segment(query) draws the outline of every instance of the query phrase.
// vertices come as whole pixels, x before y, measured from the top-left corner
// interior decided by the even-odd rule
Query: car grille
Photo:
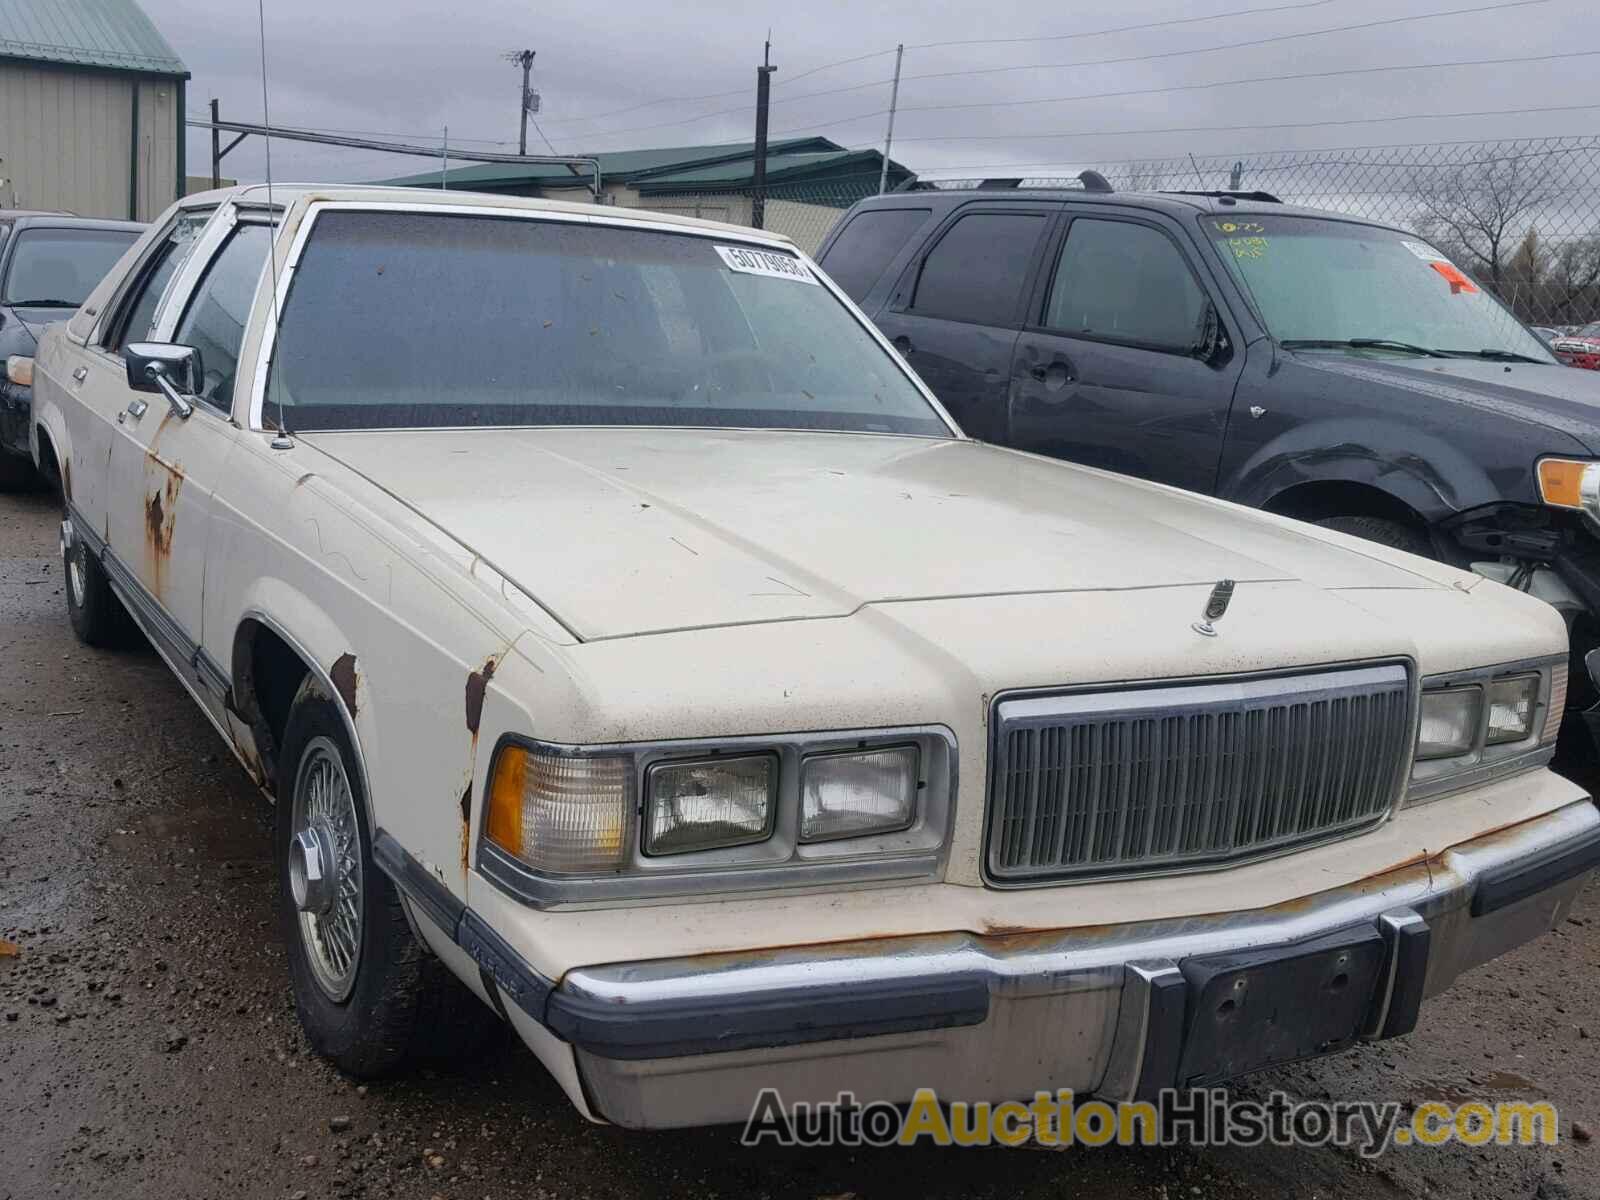
[[[1403,785],[1412,745],[1412,687],[1403,664],[1383,664],[1299,675],[1129,690],[1003,699],[996,705],[987,840],[988,875],[996,883],[1022,883],[1088,875],[1153,873],[1245,859],[1360,830],[1386,815]]]

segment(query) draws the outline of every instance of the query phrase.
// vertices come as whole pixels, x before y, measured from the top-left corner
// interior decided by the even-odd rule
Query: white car
[[[765,1086],[785,1099],[1023,1098],[1064,1087],[1119,1100],[1214,1080],[1410,1030],[1422,1004],[1468,968],[1550,929],[1600,860],[1600,813],[1580,788],[1547,770],[1566,686],[1565,626],[1554,608],[1483,578],[1262,512],[968,440],[849,301],[786,238],[678,217],[456,192],[253,186],[185,198],[140,240],[70,322],[44,335],[33,364],[36,462],[62,485],[69,616],[81,637],[102,645],[131,614],[277,807],[278,875],[294,993],[311,1044],[348,1072],[369,1076],[448,1045],[491,1008],[511,1023],[585,1116],[642,1128],[742,1120]]]

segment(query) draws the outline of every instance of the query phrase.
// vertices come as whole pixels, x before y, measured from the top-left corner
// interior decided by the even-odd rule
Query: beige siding
[[[63,209],[87,216],[124,219],[129,218],[129,171],[134,77],[126,74],[59,69],[47,65],[0,61],[0,181],[0,207]],[[146,79],[138,81],[140,108],[138,219],[151,219],[175,199],[177,84],[174,80]]]

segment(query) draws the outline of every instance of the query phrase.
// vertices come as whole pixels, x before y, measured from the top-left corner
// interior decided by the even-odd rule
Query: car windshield
[[[1539,339],[1445,254],[1415,236],[1356,222],[1273,214],[1212,215],[1202,217],[1202,225],[1249,292],[1273,336],[1285,346],[1408,356],[1438,355],[1556,361]]]
[[[319,217],[297,264],[280,323],[263,413],[266,424],[294,430],[572,424],[776,427],[950,436],[950,429],[895,360],[795,255],[716,237],[582,222],[408,211],[333,210]]]
[[[16,307],[78,307],[139,235],[137,230],[106,230],[45,227],[24,230],[17,234],[4,289],[3,303]]]

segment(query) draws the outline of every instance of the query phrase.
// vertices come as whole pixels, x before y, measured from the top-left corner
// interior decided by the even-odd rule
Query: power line
[[[1112,28],[1055,35],[1033,35],[1018,37],[973,39],[963,39],[906,45],[906,49],[925,49],[955,46],[967,47],[981,45],[1010,44],[1074,40],[1197,23],[1212,22],[1238,16],[1257,15],[1322,7],[1336,0],[1301,0],[1301,2],[1258,8],[1244,9],[1116,27]]]
[[[931,105],[900,106],[900,112],[914,112],[1026,106],[1112,98],[1124,98],[1184,91],[1197,91],[1259,83],[1309,80],[1405,71],[1428,71],[1454,68],[1517,64],[1572,59],[1600,55],[1600,49],[1573,52],[1459,61],[1399,64],[1239,78],[1200,83],[1040,98]],[[806,129],[822,129],[882,115],[883,109],[828,121],[807,124]]]
[[[904,76],[902,82],[1029,70],[1062,69],[1125,64],[1207,54],[1410,22],[1546,4],[1551,0],[1498,0],[1489,5],[1396,17],[1204,47],[1061,63],[1021,65],[936,72]],[[745,104],[691,117],[621,129],[592,131],[584,136],[611,136],[693,124],[718,117],[753,112],[753,105]],[[785,103],[856,91],[887,84],[888,79],[783,97]],[[881,115],[887,110],[881,109],[828,123],[839,124]],[[827,126],[811,124],[803,128],[821,128]]]
[[[1045,140],[1063,138],[1211,132],[1242,132],[1268,130],[1302,129],[1409,121],[1540,114],[1556,112],[1586,111],[1600,109],[1600,103],[1592,104],[1564,105],[1442,113],[1413,113],[1380,117],[1280,123],[1080,131],[1044,134],[1010,134],[903,137],[899,140],[925,142]],[[877,143],[866,143],[848,147],[852,149],[870,149]]]
[[[1501,0],[1487,5],[1389,18],[1315,30],[1284,34],[1209,47],[1184,49],[1139,55],[1061,63],[1028,64],[937,72],[906,76],[904,80],[934,79],[1035,70],[1056,70],[1089,66],[1111,65],[1167,59],[1292,41],[1332,34],[1376,28],[1424,20],[1467,15],[1546,4],[1551,0]]]
[[[906,45],[904,49],[927,49],[954,46],[969,46],[1074,40],[1220,20],[1241,16],[1258,15],[1323,7],[1337,0],[1298,0],[1294,3],[1233,10],[1196,17],[1175,18],[1111,28],[1054,35],[1034,35],[1013,38],[963,39]],[[671,97],[642,102],[623,108],[585,116],[551,119],[563,123],[599,120],[609,116],[619,115],[662,104],[689,103],[746,94],[745,88],[689,97]],[[822,64],[773,83],[774,88],[791,86],[801,80],[825,71],[894,54],[895,46]]]

